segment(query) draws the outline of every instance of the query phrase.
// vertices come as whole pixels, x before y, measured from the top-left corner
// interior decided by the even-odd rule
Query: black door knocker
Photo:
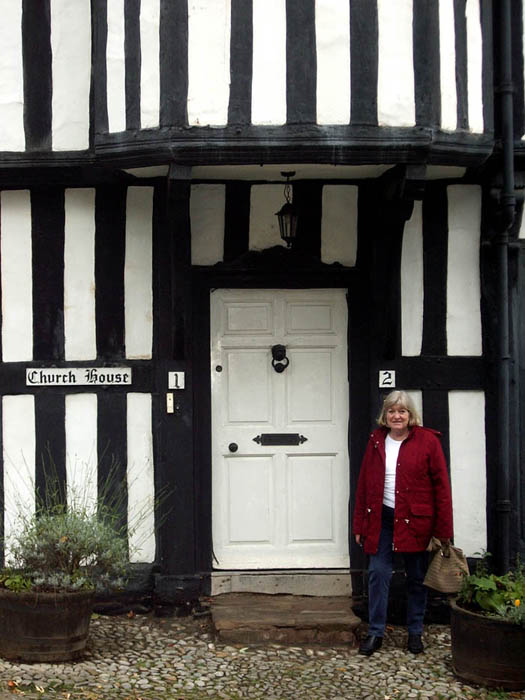
[[[289,364],[289,360],[286,356],[286,346],[278,344],[271,347],[272,354],[272,366],[277,373],[281,373],[287,368]]]

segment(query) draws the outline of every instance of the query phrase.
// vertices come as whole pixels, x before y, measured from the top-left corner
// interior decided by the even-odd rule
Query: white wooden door
[[[348,496],[349,474],[348,443],[347,303],[344,290],[223,290],[211,292],[212,461],[212,523],[215,566],[220,569],[319,568],[348,566]],[[284,344],[289,365],[281,374],[272,367],[272,345]],[[295,439],[299,444],[273,445],[266,442],[290,442]]]

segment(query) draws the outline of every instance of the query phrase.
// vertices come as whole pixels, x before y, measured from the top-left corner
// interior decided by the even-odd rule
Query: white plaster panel
[[[323,263],[339,262],[343,265],[351,267],[355,265],[357,252],[357,225],[358,203],[358,187],[351,185],[324,185],[322,193],[321,257]]]
[[[65,189],[65,234],[64,257],[64,309],[65,355],[66,360],[91,360],[97,357],[95,322],[95,289],[94,266],[95,231],[95,190],[90,188]]]
[[[447,188],[448,202],[448,229],[447,316],[447,351],[449,355],[482,355],[482,345],[480,301],[480,265],[479,260],[481,213],[481,188],[476,185],[455,185]]]
[[[160,37],[159,33],[160,25],[160,0],[141,0],[140,11],[141,73],[141,129],[159,127],[160,113]]]
[[[153,323],[152,238],[153,200],[154,189],[150,187],[129,187],[127,192],[126,215],[126,243],[124,281],[125,303],[125,337],[126,357],[132,359],[150,359],[152,355]]]
[[[90,512],[96,512],[98,499],[98,466],[97,443],[97,394],[88,393],[82,394],[66,394],[65,402],[66,475],[68,504]]]
[[[350,93],[351,85],[350,62],[350,17],[349,4],[338,0],[316,0],[315,9],[315,21],[317,60],[317,124],[348,124],[350,120]]]
[[[455,544],[464,550],[465,556],[472,556],[487,548],[486,502],[486,462],[485,439],[485,397],[483,391],[450,391],[449,396],[450,455],[450,463],[453,506]]]
[[[215,0],[211,3],[207,0],[190,0],[188,8],[188,116],[189,124],[198,126],[227,124],[228,114],[230,71],[230,23],[231,11],[230,0]]]
[[[16,395],[2,397],[2,425],[4,485],[4,523],[8,554],[10,538],[16,531],[21,519],[31,517],[35,510],[35,458],[36,450],[34,397],[30,395]]]
[[[286,93],[286,3],[282,0],[253,0],[253,58],[252,81],[252,123],[258,125],[280,125],[285,123],[287,116]]]
[[[4,362],[33,360],[33,319],[32,296],[32,230],[30,192],[26,190],[0,192],[0,234],[2,301],[2,358]]]
[[[483,133],[484,129],[483,106],[482,77],[482,37],[479,0],[467,0],[466,9],[467,33],[467,63],[468,85],[468,109],[469,127],[470,131],[477,133]]]
[[[191,235],[192,264],[199,265],[212,265],[223,260],[224,246],[225,206],[225,185],[204,184],[202,185],[192,185],[190,203]]]
[[[378,123],[382,126],[413,126],[415,122],[414,74],[413,59],[413,42],[412,35],[413,27],[412,0],[378,0],[378,93],[377,97]]]
[[[402,354],[406,356],[416,356],[421,354],[423,323],[423,304],[424,298],[423,273],[422,205],[421,201],[415,201],[412,216],[405,226],[403,236],[401,267],[401,328]]]
[[[89,104],[91,65],[91,13],[89,0],[51,0],[51,33],[53,94],[52,99],[52,138],[53,150],[82,150],[89,148]]]
[[[152,400],[150,394],[130,393],[127,396],[127,443],[128,455],[127,474],[128,496],[128,534],[130,549],[130,561],[135,562],[152,562],[155,558],[155,502],[152,421]]]
[[[125,66],[125,48],[124,0],[111,0],[107,7],[107,38],[106,57],[107,85],[106,89],[107,95],[108,126],[109,132],[120,132],[126,130]]]
[[[0,0],[0,44],[1,48],[0,61],[0,151],[25,151],[25,137],[23,116],[24,106],[23,83],[22,38],[21,22],[22,18],[22,2],[13,2],[13,0]]]
[[[466,168],[464,167],[440,165],[428,165],[426,172],[426,180],[449,179],[462,179],[466,173]]]
[[[439,31],[440,53],[440,83],[441,105],[441,127],[445,130],[454,131],[457,127],[457,104],[456,71],[455,31],[454,10],[454,0],[439,0]]]
[[[279,226],[277,218],[275,214],[279,211],[284,203],[283,185],[255,185],[251,187],[250,206],[250,217],[249,248],[253,250],[260,250],[284,243],[282,242],[279,231]]]
[[[518,237],[520,239],[525,239],[525,215],[524,217],[525,212],[522,210],[520,226]]]
[[[423,405],[422,390],[411,390],[406,392],[412,400],[419,415],[424,425],[423,409]],[[428,426],[431,427],[433,426]]]

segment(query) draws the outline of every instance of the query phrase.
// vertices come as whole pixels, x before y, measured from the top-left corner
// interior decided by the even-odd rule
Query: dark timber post
[[[157,580],[157,594],[174,602],[186,601],[195,587],[194,471],[193,458],[193,404],[191,338],[191,243],[190,214],[191,168],[171,165],[163,205],[164,212],[159,225],[159,242],[156,249],[158,309],[156,345],[158,356],[157,384],[159,393],[156,410],[157,440],[157,488],[168,491],[159,535],[161,575]],[[168,389],[168,375],[170,371],[184,372],[184,389]],[[173,412],[168,412],[167,393],[173,396]]]

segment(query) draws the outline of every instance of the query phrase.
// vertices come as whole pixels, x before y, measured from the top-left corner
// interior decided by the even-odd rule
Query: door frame
[[[359,464],[368,435],[370,404],[369,361],[369,321],[368,304],[362,304],[363,292],[368,289],[368,280],[355,268],[350,269],[319,263],[305,270],[291,264],[289,270],[275,269],[270,260],[268,267],[261,269],[240,269],[238,265],[219,265],[212,267],[192,267],[193,350],[193,378],[195,487],[195,566],[204,583],[204,589],[210,591],[210,579],[213,568],[212,515],[212,450],[210,352],[210,291],[217,288],[246,289],[292,289],[339,288],[347,290],[348,317],[347,339],[348,355],[348,372],[351,389],[349,410],[348,443],[350,465],[349,486],[351,495],[355,492],[358,470],[351,466]],[[363,555],[350,539],[351,567]],[[360,303],[352,305],[352,298],[359,299]]]

